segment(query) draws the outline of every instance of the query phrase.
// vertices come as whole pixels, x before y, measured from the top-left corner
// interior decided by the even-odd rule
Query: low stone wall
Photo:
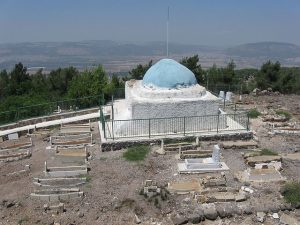
[[[156,138],[158,139],[140,140],[128,140],[103,143],[102,142],[101,148],[103,152],[113,150],[113,151],[122,149],[127,148],[134,145],[143,145],[156,144],[160,144],[162,139],[161,137]],[[207,136],[199,136],[198,135],[200,143],[202,141],[215,141],[244,140],[248,140],[253,138],[253,133],[251,132],[247,132],[247,133],[225,134],[218,134]],[[163,138],[166,141],[166,142],[171,141],[195,141],[196,136],[187,136],[183,137],[177,137]]]

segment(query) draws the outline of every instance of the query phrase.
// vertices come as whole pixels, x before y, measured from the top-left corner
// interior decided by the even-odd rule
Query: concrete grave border
[[[21,149],[28,148],[33,146],[33,143],[31,138],[29,138],[29,142],[22,143],[18,144],[14,144],[9,146],[3,147],[5,148],[0,147],[0,152],[4,151],[15,150]]]
[[[89,121],[89,124],[61,124],[60,133],[63,134],[76,134],[91,133],[91,124]]]
[[[87,175],[88,171],[88,169],[86,165],[82,166],[75,166],[57,167],[48,167],[47,165],[47,161],[45,161],[45,165],[44,172],[46,177],[74,177],[82,175]]]
[[[85,134],[67,135],[51,136],[50,139],[50,145],[53,146],[79,146],[92,145],[93,141],[93,136],[91,133],[87,133]]]
[[[64,177],[60,178],[34,178],[33,182],[36,186],[43,187],[63,187],[67,185],[67,186],[74,187],[82,185],[86,183],[86,177],[72,178],[67,177]],[[68,184],[64,184],[58,185],[52,184],[50,183],[54,181],[64,181],[68,182]]]
[[[36,191],[33,193],[31,193],[31,197],[37,198],[41,200],[48,201],[64,201],[76,198],[82,198],[84,195],[84,193],[77,188],[62,188],[60,189],[51,189]],[[51,192],[55,192],[56,193],[51,193]]]

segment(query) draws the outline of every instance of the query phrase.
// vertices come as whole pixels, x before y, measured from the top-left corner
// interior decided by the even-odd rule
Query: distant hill
[[[226,54],[230,56],[249,57],[261,57],[273,59],[282,59],[300,57],[300,46],[294,45],[295,44],[276,42],[259,42],[257,43],[251,43],[240,45],[230,48],[228,48],[225,52]]]
[[[21,62],[33,72],[39,67],[43,67],[46,72],[59,67],[64,67],[73,66],[79,69],[83,69],[100,64],[104,65],[105,69],[110,72],[124,72],[128,71],[139,63],[147,63],[151,59],[156,61],[162,58],[166,57],[166,43],[157,41],[153,42],[143,43],[117,42],[109,40],[97,40],[93,41],[65,42],[36,42],[28,43],[0,44],[0,69],[12,69],[16,63]],[[199,55],[201,65],[205,68],[212,66],[215,62],[218,66],[226,66],[230,59],[234,60],[238,68],[259,68],[266,60],[279,60],[285,66],[300,66],[300,47],[296,45],[287,43],[267,42],[262,42],[258,43],[253,43],[236,46],[227,49],[225,48],[199,45],[190,44],[170,43],[169,47],[170,57],[174,59],[179,60],[186,56]]]
[[[0,68],[12,68],[15,63],[21,62],[28,67],[35,67],[42,66],[50,69],[59,67],[68,66],[84,67],[95,64],[104,64],[111,61],[124,61],[143,56],[164,56],[166,53],[166,44],[163,42],[151,42],[142,44],[128,43],[121,43],[108,40],[101,40],[99,41],[65,42],[41,42],[27,43],[5,44],[0,44]],[[216,48],[197,45],[170,43],[169,47],[171,54],[180,54],[178,55],[190,54],[193,52],[213,52],[219,49]]]

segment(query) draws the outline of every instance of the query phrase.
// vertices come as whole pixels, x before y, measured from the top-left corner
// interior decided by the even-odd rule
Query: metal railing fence
[[[73,99],[69,99],[53,102],[19,107],[11,110],[5,111],[0,112],[0,125],[4,125],[10,123],[17,122],[21,120],[44,116],[55,115],[62,113],[73,112],[94,107],[100,106],[99,99],[102,95],[97,95],[95,96],[91,96]]]
[[[204,132],[217,133],[229,131],[246,131],[250,129],[249,124],[249,118],[247,113],[239,113],[227,114],[223,113],[224,114],[186,117],[155,118],[143,119],[119,120],[105,120],[105,118],[101,119],[103,132],[106,139],[117,139],[135,137],[150,137],[165,135],[184,135],[202,133]]]

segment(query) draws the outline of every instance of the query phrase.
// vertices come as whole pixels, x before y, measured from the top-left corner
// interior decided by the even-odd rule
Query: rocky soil
[[[90,162],[89,182],[82,187],[85,194],[83,199],[65,202],[65,212],[49,211],[44,210],[44,202],[33,199],[29,195],[35,188],[32,181],[34,177],[39,177],[43,176],[44,162],[49,157],[46,149],[49,140],[43,136],[39,135],[33,137],[32,158],[6,163],[0,163],[0,225],[14,225],[18,224],[31,225],[51,225],[55,224],[66,225],[96,225],[109,224],[113,225],[150,224],[164,225],[177,224],[196,224],[219,225],[262,224],[258,221],[262,215],[256,212],[265,212],[263,219],[265,225],[273,225],[280,224],[280,220],[272,217],[274,211],[280,218],[284,213],[300,221],[300,210],[292,207],[286,203],[280,194],[281,183],[270,183],[258,184],[240,183],[234,175],[247,167],[244,162],[242,152],[250,151],[245,149],[239,150],[228,149],[222,151],[222,158],[231,170],[226,173],[227,185],[232,187],[248,186],[255,191],[246,202],[236,203],[222,203],[211,205],[202,205],[194,201],[191,195],[172,195],[157,206],[153,201],[148,201],[140,192],[143,186],[143,182],[148,179],[154,180],[161,186],[166,186],[169,182],[187,180],[203,177],[207,175],[178,175],[177,170],[177,160],[175,154],[157,155],[151,152],[145,160],[139,163],[126,161],[123,157],[124,150],[105,152],[101,152],[100,141],[97,123],[93,123],[95,144],[87,149],[92,155]],[[277,109],[284,109],[292,115],[292,122],[300,123],[300,96],[294,95],[270,95],[266,96],[243,96],[244,101],[253,102],[242,106],[247,109],[256,108],[265,115]],[[299,136],[285,135],[268,135],[269,129],[260,117],[251,121],[251,126],[257,137],[260,148],[268,148],[279,153],[285,153],[299,151]],[[284,160],[282,174],[289,180],[300,180],[300,169],[299,162]],[[26,164],[31,164],[31,171],[27,173],[10,175],[6,174],[23,170]],[[212,143],[200,143],[208,148]],[[53,129],[53,133],[58,131]]]

